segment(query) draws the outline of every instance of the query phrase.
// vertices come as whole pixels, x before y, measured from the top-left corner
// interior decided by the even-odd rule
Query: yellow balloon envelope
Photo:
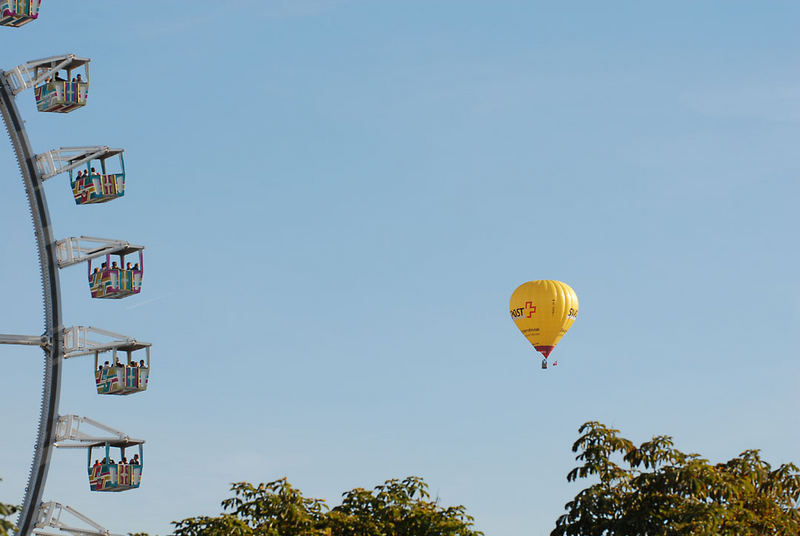
[[[578,314],[578,299],[576,294],[570,286],[562,282],[553,280],[537,280],[524,283],[513,292],[510,301],[510,313],[516,325],[533,346],[547,358],[552,350],[570,328]]]

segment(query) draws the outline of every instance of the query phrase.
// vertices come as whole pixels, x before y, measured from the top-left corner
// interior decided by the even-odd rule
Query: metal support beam
[[[82,236],[80,237],[72,237],[60,240],[56,244],[57,248],[58,266],[62,268],[100,257],[110,254],[126,254],[143,250],[145,246],[133,245],[126,241],[111,239]]]
[[[0,344],[23,345],[45,347],[49,344],[46,336],[33,336],[9,334],[0,334]]]
[[[63,147],[40,154],[36,156],[37,165],[42,176],[42,180],[46,180],[59,174],[79,167],[92,160],[102,160],[122,153],[125,149],[114,149],[107,146],[86,146],[82,147]]]
[[[68,358],[101,353],[114,350],[131,351],[147,348],[149,353],[150,343],[140,341],[128,336],[89,326],[74,326],[65,330],[64,338],[65,350],[64,359]],[[97,337],[104,338],[111,340],[97,340]]]
[[[63,505],[56,502],[45,502],[40,506],[38,514],[38,520],[35,525],[33,533],[42,536],[122,536],[117,534],[112,533],[96,522],[67,505]],[[66,513],[89,526],[89,528],[83,528],[67,525],[62,519],[62,515]],[[52,532],[41,530],[47,528],[53,528],[62,532]]]
[[[128,444],[144,444],[144,440],[136,439],[132,438],[120,431],[89,418],[76,415],[59,416],[57,427],[56,440],[53,446],[61,448],[85,448],[97,443],[108,442],[124,442]],[[80,428],[83,423],[98,429],[112,435],[108,436],[96,436],[83,432]]]

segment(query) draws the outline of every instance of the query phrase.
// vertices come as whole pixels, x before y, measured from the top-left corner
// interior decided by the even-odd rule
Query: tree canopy
[[[285,479],[255,485],[245,482],[232,484],[233,496],[222,501],[223,513],[214,517],[202,516],[189,518],[175,522],[175,536],[446,536],[482,536],[482,533],[473,529],[473,519],[462,506],[441,507],[438,500],[431,500],[427,484],[420,478],[411,476],[403,480],[391,479],[371,490],[359,488],[346,492],[340,505],[330,509],[323,500],[305,497]]]
[[[797,508],[800,495],[800,475],[795,464],[784,464],[774,470],[761,458],[758,450],[748,450],[727,462],[714,464],[696,454],[687,454],[677,450],[670,436],[656,436],[638,446],[619,435],[619,431],[597,422],[587,422],[579,430],[580,436],[571,448],[580,464],[568,473],[567,481],[575,481],[580,478],[592,478],[598,481],[581,491],[565,507],[567,513],[559,517],[551,536],[641,536],[794,535],[800,534],[800,513]]]

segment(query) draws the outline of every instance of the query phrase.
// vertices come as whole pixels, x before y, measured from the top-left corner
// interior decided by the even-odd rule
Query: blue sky
[[[31,91],[17,97],[36,151],[71,145],[100,144],[125,147],[129,189],[123,199],[101,206],[75,207],[64,176],[47,182],[47,196],[58,236],[108,236],[146,245],[143,293],[119,302],[90,300],[83,265],[61,271],[67,324],[94,325],[154,342],[150,390],[121,399],[93,393],[91,358],[69,360],[65,369],[60,412],[87,415],[147,440],[141,489],[119,494],[89,493],[82,451],[58,451],[44,498],[69,504],[117,532],[144,530],[165,535],[174,519],[216,513],[233,480],[266,481],[285,476],[307,494],[336,504],[342,491],[412,474],[423,476],[444,504],[464,504],[486,535],[545,534],[579,488],[564,479],[575,463],[570,449],[581,422],[600,419],[637,441],[671,433],[680,447],[719,461],[756,447],[773,463],[797,460],[798,294],[796,232],[800,83],[797,2],[683,1],[669,4],[506,1],[243,1],[234,8],[207,1],[45,3],[38,22],[0,32],[4,68],[66,51],[92,58],[89,106],[66,115],[36,113]],[[33,235],[11,148],[0,144],[0,217],[3,239],[1,332],[41,333],[41,303]],[[27,476],[39,407],[41,359],[36,349],[4,347],[0,394],[6,411],[0,442],[0,501],[19,502]],[[568,281],[580,297],[581,315],[553,354],[560,366],[543,373],[536,354],[508,318],[507,299],[518,284],[536,278]]]

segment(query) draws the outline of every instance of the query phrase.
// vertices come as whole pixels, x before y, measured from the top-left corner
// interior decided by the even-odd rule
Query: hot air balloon
[[[510,300],[510,314],[518,328],[533,346],[543,355],[542,368],[547,369],[547,359],[554,348],[571,326],[578,314],[578,298],[573,289],[565,283],[553,280],[537,280],[523,283],[513,293]]]

